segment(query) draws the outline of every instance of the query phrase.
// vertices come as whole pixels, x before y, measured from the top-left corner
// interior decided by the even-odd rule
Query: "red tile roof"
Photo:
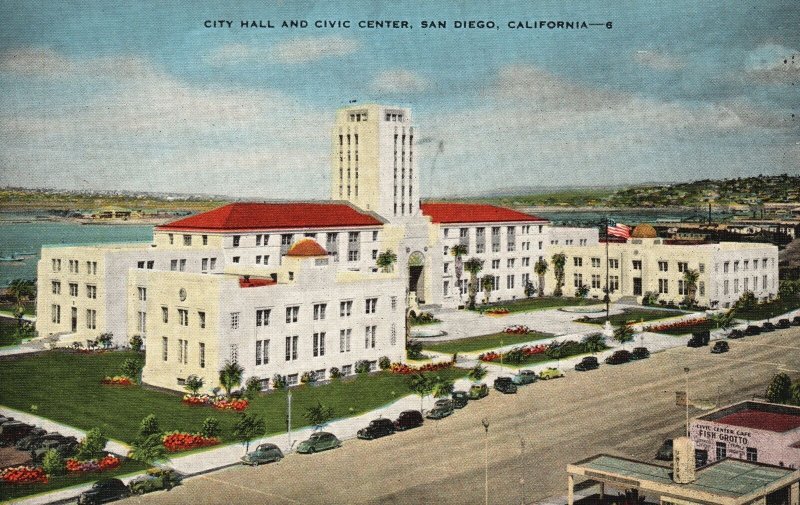
[[[216,209],[162,225],[156,228],[157,230],[216,231],[236,231],[342,227],[361,226],[379,226],[384,224],[373,215],[362,212],[347,204],[335,202],[320,202],[312,203],[293,202],[289,203],[232,203]]]
[[[296,242],[287,252],[285,256],[300,257],[306,257],[327,256],[327,251],[315,240],[311,238],[306,238]]]
[[[718,423],[769,431],[778,432],[785,432],[800,427],[800,416],[796,415],[779,413],[767,412],[752,409],[748,409],[733,413],[713,421]]]
[[[545,219],[506,208],[483,204],[455,203],[422,203],[421,207],[423,214],[431,217],[434,223],[479,223],[502,222],[546,222]]]
[[[240,288],[260,287],[267,286],[275,285],[278,283],[270,278],[266,278],[240,277],[239,280],[239,284]]]

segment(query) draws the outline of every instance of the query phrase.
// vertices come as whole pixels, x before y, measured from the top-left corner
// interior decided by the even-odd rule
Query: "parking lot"
[[[486,434],[480,420],[488,419],[489,503],[530,503],[566,492],[565,464],[602,452],[650,460],[663,439],[681,433],[685,410],[675,405],[675,392],[684,389],[684,366],[689,368],[690,399],[705,409],[763,394],[769,379],[779,370],[788,370],[795,378],[800,370],[800,353],[796,342],[800,329],[796,327],[731,342],[731,352],[711,356],[709,347],[693,348],[679,347],[654,354],[650,359],[617,366],[601,365],[598,370],[583,373],[569,372],[566,378],[521,387],[517,395],[501,395],[496,392],[441,421],[427,421],[423,427],[372,441],[353,440],[345,442],[342,448],[311,455],[291,455],[279,463],[254,468],[235,467],[192,478],[176,489],[128,499],[125,503],[237,503],[312,504],[382,503],[400,504],[437,503],[471,504],[483,502]],[[703,412],[693,407],[692,413]]]

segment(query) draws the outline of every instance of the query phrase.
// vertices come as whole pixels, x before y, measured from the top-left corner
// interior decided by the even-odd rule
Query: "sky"
[[[213,194],[256,199],[323,199],[328,197],[330,134],[336,109],[352,101],[411,107],[417,134],[422,198],[510,189],[668,182],[765,174],[800,173],[800,3],[795,0],[716,2],[677,1],[595,2],[406,2],[150,1],[0,1],[0,185],[81,190],[121,190]],[[585,29],[513,28],[508,25],[546,21],[600,23]],[[359,21],[405,20],[411,28],[359,28]],[[314,27],[316,21],[350,21],[350,27]],[[456,21],[494,23],[491,27],[456,28]],[[206,28],[207,21],[232,20],[231,28]],[[423,28],[422,21],[446,21],[447,28]],[[242,20],[276,26],[272,28],[242,28]],[[308,27],[282,28],[282,21],[307,21]]]

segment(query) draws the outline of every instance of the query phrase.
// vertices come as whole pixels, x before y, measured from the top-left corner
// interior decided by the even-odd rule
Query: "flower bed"
[[[392,363],[390,367],[390,372],[405,375],[423,372],[432,372],[452,367],[453,362],[442,362],[440,363],[436,363],[426,364],[420,367],[414,367],[401,363]]]
[[[47,476],[42,468],[40,467],[18,466],[5,469],[0,474],[0,482],[12,484],[22,484],[41,483],[46,484],[48,481]]]
[[[119,458],[110,454],[98,460],[80,461],[70,457],[66,462],[66,470],[69,472],[100,472],[113,469],[120,466],[121,462]]]
[[[164,435],[162,442],[164,446],[169,452],[175,452],[216,445],[220,443],[219,437],[207,437],[197,434],[174,432]]]
[[[521,335],[531,333],[530,328],[525,325],[512,325],[503,329],[502,333]]]
[[[549,345],[545,344],[538,344],[540,345],[524,346],[512,349],[512,351],[517,351],[521,352],[523,357],[528,357],[544,353],[548,349]],[[478,356],[478,360],[486,362],[500,362],[502,354],[494,351],[489,351]]]
[[[510,313],[509,309],[508,309],[504,307],[494,307],[486,310],[483,312],[487,315],[493,316],[497,316],[506,315]]]
[[[106,376],[101,380],[101,384],[110,385],[130,386],[134,383],[129,377],[125,376],[116,376],[112,377]]]
[[[709,324],[709,320],[706,318],[693,318],[679,321],[657,324],[646,326],[642,329],[645,331],[655,332],[670,331],[685,329],[690,330],[695,327],[702,327]]]
[[[244,411],[249,405],[249,401],[246,399],[233,399],[229,400],[209,395],[199,395],[185,394],[181,402],[191,406],[210,406],[222,410],[231,410],[239,412]]]

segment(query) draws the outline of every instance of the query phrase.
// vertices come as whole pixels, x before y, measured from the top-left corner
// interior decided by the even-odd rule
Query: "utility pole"
[[[484,492],[485,497],[484,504],[488,505],[489,501],[488,500],[488,436],[489,422],[487,418],[483,418],[482,423],[485,429],[485,494]]]
[[[686,437],[689,438],[689,387],[688,374],[690,369],[687,367],[684,368],[685,376],[685,404],[686,410],[685,408],[686,416]]]

